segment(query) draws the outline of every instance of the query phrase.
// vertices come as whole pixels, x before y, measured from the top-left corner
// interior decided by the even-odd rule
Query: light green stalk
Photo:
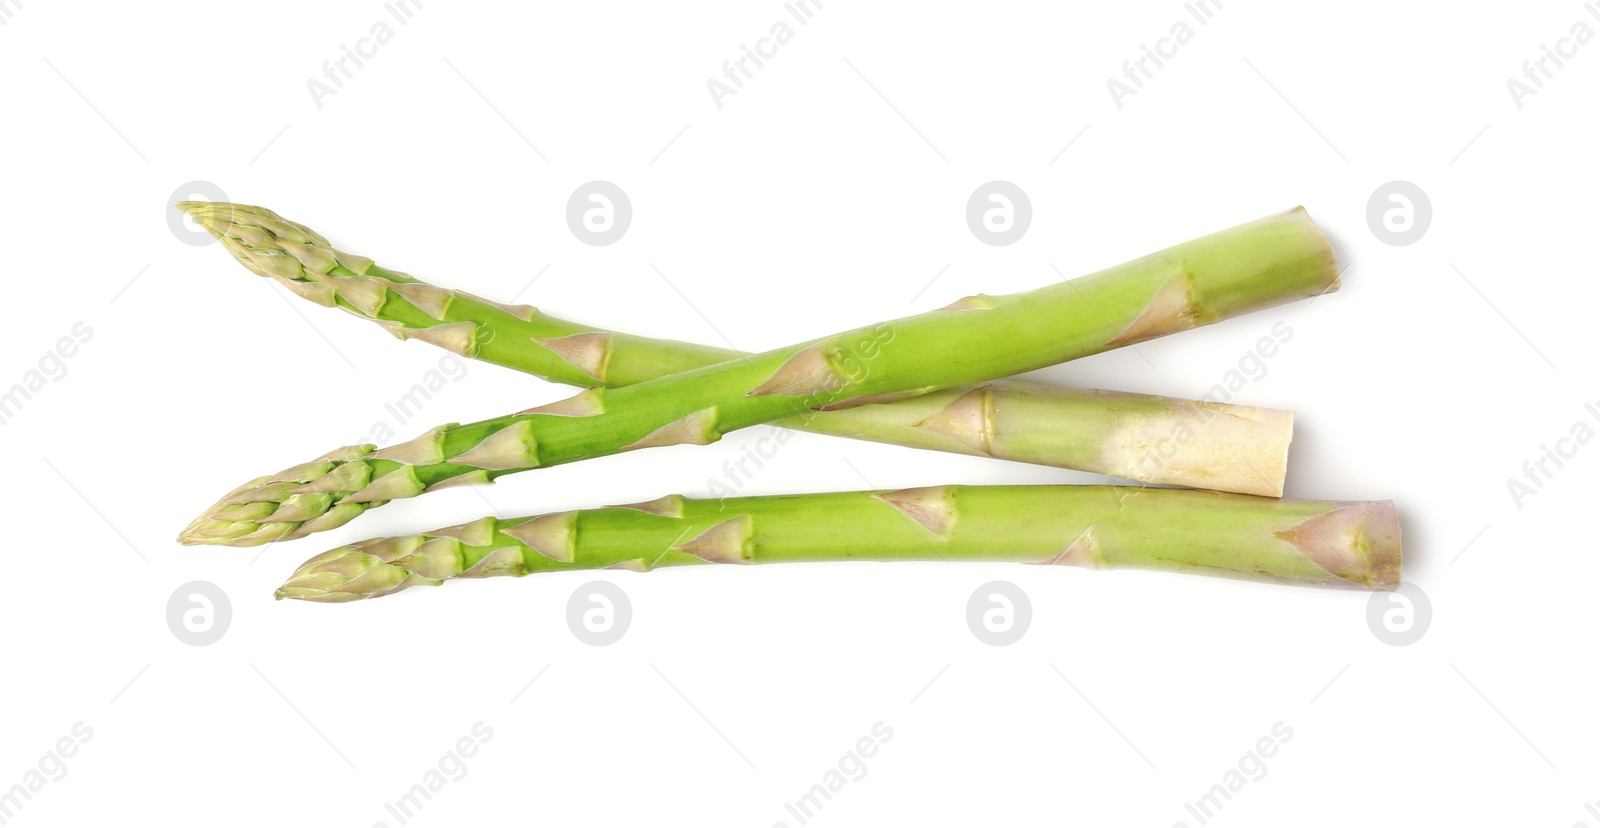
[[[445,486],[486,482],[505,474],[655,446],[711,443],[730,431],[801,414],[897,400],[947,388],[1010,376],[1324,292],[1337,282],[1337,269],[1322,235],[1303,210],[1296,209],[1208,236],[1087,277],[1019,294],[969,297],[943,309],[617,388],[593,388],[557,403],[472,424],[440,426],[414,440],[382,450],[356,445],[252,482],[231,493],[183,532],[181,542],[250,545],[305,535],[342,525],[368,509]],[[334,291],[366,292],[363,302],[382,304],[392,290],[373,277],[342,277]],[[478,345],[476,325],[458,322],[447,333],[457,353],[470,353]]]
[[[1270,496],[1282,494],[1293,415],[1288,411],[1142,395],[1058,388],[1014,380],[942,390],[904,401],[829,412],[811,412],[775,421],[774,425],[838,436],[1095,472],[1148,483],[1181,485]],[[321,235],[263,208],[223,203],[187,202],[179,206],[214,235],[236,259],[257,274],[273,278],[300,295],[375,322],[396,334],[459,348],[467,356],[565,384],[616,387],[726,361],[742,355],[734,350],[631,336],[563,321],[525,305],[509,306],[431,285],[333,249]]]
[[[305,562],[276,593],[277,597],[335,603],[383,596],[414,585],[437,585],[446,580],[586,569],[648,570],[660,566],[858,560],[1006,561],[1088,567],[1162,569],[1311,585],[1393,589],[1400,582],[1401,534],[1392,502],[1291,501],[1203,491],[1086,486],[942,486],[907,490],[696,500],[673,495],[652,502],[503,520],[491,518],[412,536],[375,539],[334,549]]]

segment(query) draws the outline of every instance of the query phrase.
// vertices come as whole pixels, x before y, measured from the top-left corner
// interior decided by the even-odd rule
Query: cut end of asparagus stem
[[[1333,510],[1307,518],[1295,526],[1275,533],[1275,537],[1288,543],[1321,568],[1338,577],[1347,585],[1382,591],[1394,590],[1400,585],[1403,558],[1401,534],[1397,511],[1392,501],[1348,502]]]
[[[1392,591],[1400,587],[1403,559],[1401,529],[1394,504],[1390,500],[1374,503],[1373,519],[1368,530],[1368,552],[1372,574],[1366,585],[1375,590]]]
[[[1159,478],[1165,481],[1192,487],[1281,498],[1287,473],[1288,453],[1293,435],[1294,412],[1288,410],[1238,406],[1202,406],[1210,415],[1199,419],[1199,435],[1179,447]]]
[[[1288,452],[1293,433],[1293,413],[1288,410],[1173,400],[1168,409],[1126,418],[1124,423],[1107,433],[1099,464],[1111,474],[1146,483],[1172,484],[1196,488],[1280,498],[1287,472]]]

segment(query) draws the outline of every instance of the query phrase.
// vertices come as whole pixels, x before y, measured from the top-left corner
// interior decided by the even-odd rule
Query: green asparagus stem
[[[1337,281],[1337,268],[1322,235],[1303,210],[1296,209],[1208,236],[1081,279],[1009,296],[972,296],[939,310],[617,388],[593,388],[554,404],[471,424],[441,426],[409,442],[381,450],[366,445],[343,448],[318,459],[251,482],[229,494],[182,533],[181,542],[247,546],[305,535],[342,525],[370,508],[445,486],[488,482],[501,475],[648,447],[711,443],[730,431],[791,416],[902,399],[950,387],[1013,375],[1327,291]],[[455,327],[453,350],[464,354],[475,348],[477,326],[461,323]],[[390,291],[367,276],[354,280],[380,304]]]
[[[446,580],[586,569],[648,570],[659,566],[857,560],[1006,561],[1088,567],[1162,569],[1311,585],[1393,590],[1400,582],[1401,532],[1392,502],[1291,501],[1203,491],[1086,486],[943,486],[885,492],[859,492],[700,500],[671,495],[652,502],[502,520],[489,518],[413,536],[376,539],[333,549],[304,563],[276,593],[277,597],[336,603],[382,596],[416,585],[437,585]]]
[[[1141,395],[1065,389],[1011,380],[943,390],[904,401],[829,412],[811,412],[775,421],[774,425],[845,437],[1089,471],[1149,483],[1178,485],[1271,496],[1282,494],[1293,415],[1287,411]],[[302,296],[376,322],[404,340],[410,330],[426,341],[457,347],[463,340],[449,331],[472,330],[464,355],[570,385],[619,387],[740,357],[734,350],[631,336],[553,318],[528,306],[508,306],[429,284],[333,249],[321,235],[263,208],[223,203],[188,202],[178,205],[215,236],[235,258],[253,272],[276,280]],[[1312,234],[1306,244],[1322,244]]]

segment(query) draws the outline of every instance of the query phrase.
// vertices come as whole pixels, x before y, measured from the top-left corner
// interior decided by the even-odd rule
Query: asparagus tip
[[[192,201],[177,201],[174,206],[211,235],[219,240],[224,238],[226,228],[233,223],[232,214],[235,205],[218,202]]]
[[[403,566],[390,563],[366,550],[368,544],[384,544],[384,538],[340,547],[317,556],[302,564],[275,592],[275,599],[287,598],[322,603],[339,603],[387,595],[417,584],[438,585],[441,581],[413,573]]]

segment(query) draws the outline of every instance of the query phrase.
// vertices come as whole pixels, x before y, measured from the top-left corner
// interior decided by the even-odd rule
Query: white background
[[[80,320],[94,331],[60,376],[6,423],[2,789],[18,782],[81,720],[94,734],[8,824],[400,824],[386,809],[481,720],[494,734],[410,824],[800,824],[787,809],[881,720],[894,735],[812,820],[816,824],[1200,825],[1187,809],[1281,721],[1294,734],[1210,822],[1219,825],[1466,824],[1597,825],[1594,681],[1594,493],[1600,449],[1586,446],[1518,509],[1505,484],[1582,419],[1593,399],[1596,45],[1586,45],[1518,109],[1505,83],[1589,14],[1576,0],[1489,8],[1443,4],[1230,2],[1118,109],[1105,84],[1188,13],[1178,4],[869,4],[833,0],[718,110],[704,84],[788,12],[772,2],[539,5],[430,2],[402,27],[377,3],[9,3],[0,41],[5,100],[0,162],[6,317],[0,387],[19,381]],[[1236,400],[1297,410],[1291,497],[1396,500],[1406,534],[1405,578],[1431,598],[1431,626],[1414,645],[1390,647],[1368,627],[1368,595],[1159,574],[993,565],[831,565],[558,575],[464,583],[341,607],[272,600],[272,590],[303,559],[345,541],[454,523],[495,509],[514,515],[701,492],[761,429],[726,439],[545,470],[387,508],[333,533],[266,549],[181,548],[170,540],[191,517],[236,483],[361,439],[443,353],[301,300],[168,230],[166,204],[191,179],[308,224],[345,248],[429,280],[621,330],[760,350],[942,305],[967,293],[1020,291],[1105,266],[1301,203],[1332,236],[1347,271],[1340,293],[1039,373],[1048,382],[1187,396],[1205,394],[1279,320],[1296,335]],[[746,494],[963,483],[1096,482],[1090,475],[800,435],[744,489]],[[560,399],[567,390],[476,362],[400,434]],[[633,628],[609,648],[578,643],[564,621],[568,597],[594,576],[620,584],[633,603]],[[564,223],[567,196],[594,178],[615,182],[632,197],[633,227],[611,247],[581,245]],[[1033,626],[1017,645],[993,649],[968,632],[966,599],[992,579],[1011,580],[1032,598]],[[968,195],[997,178],[1030,194],[1034,225],[1016,245],[981,245],[963,220]],[[1395,178],[1417,183],[1432,199],[1432,227],[1410,247],[1381,244],[1366,221],[1368,196]],[[232,625],[217,644],[192,648],[167,629],[168,597],[198,579],[231,596]],[[395,36],[318,108],[305,84],[383,19]]]

